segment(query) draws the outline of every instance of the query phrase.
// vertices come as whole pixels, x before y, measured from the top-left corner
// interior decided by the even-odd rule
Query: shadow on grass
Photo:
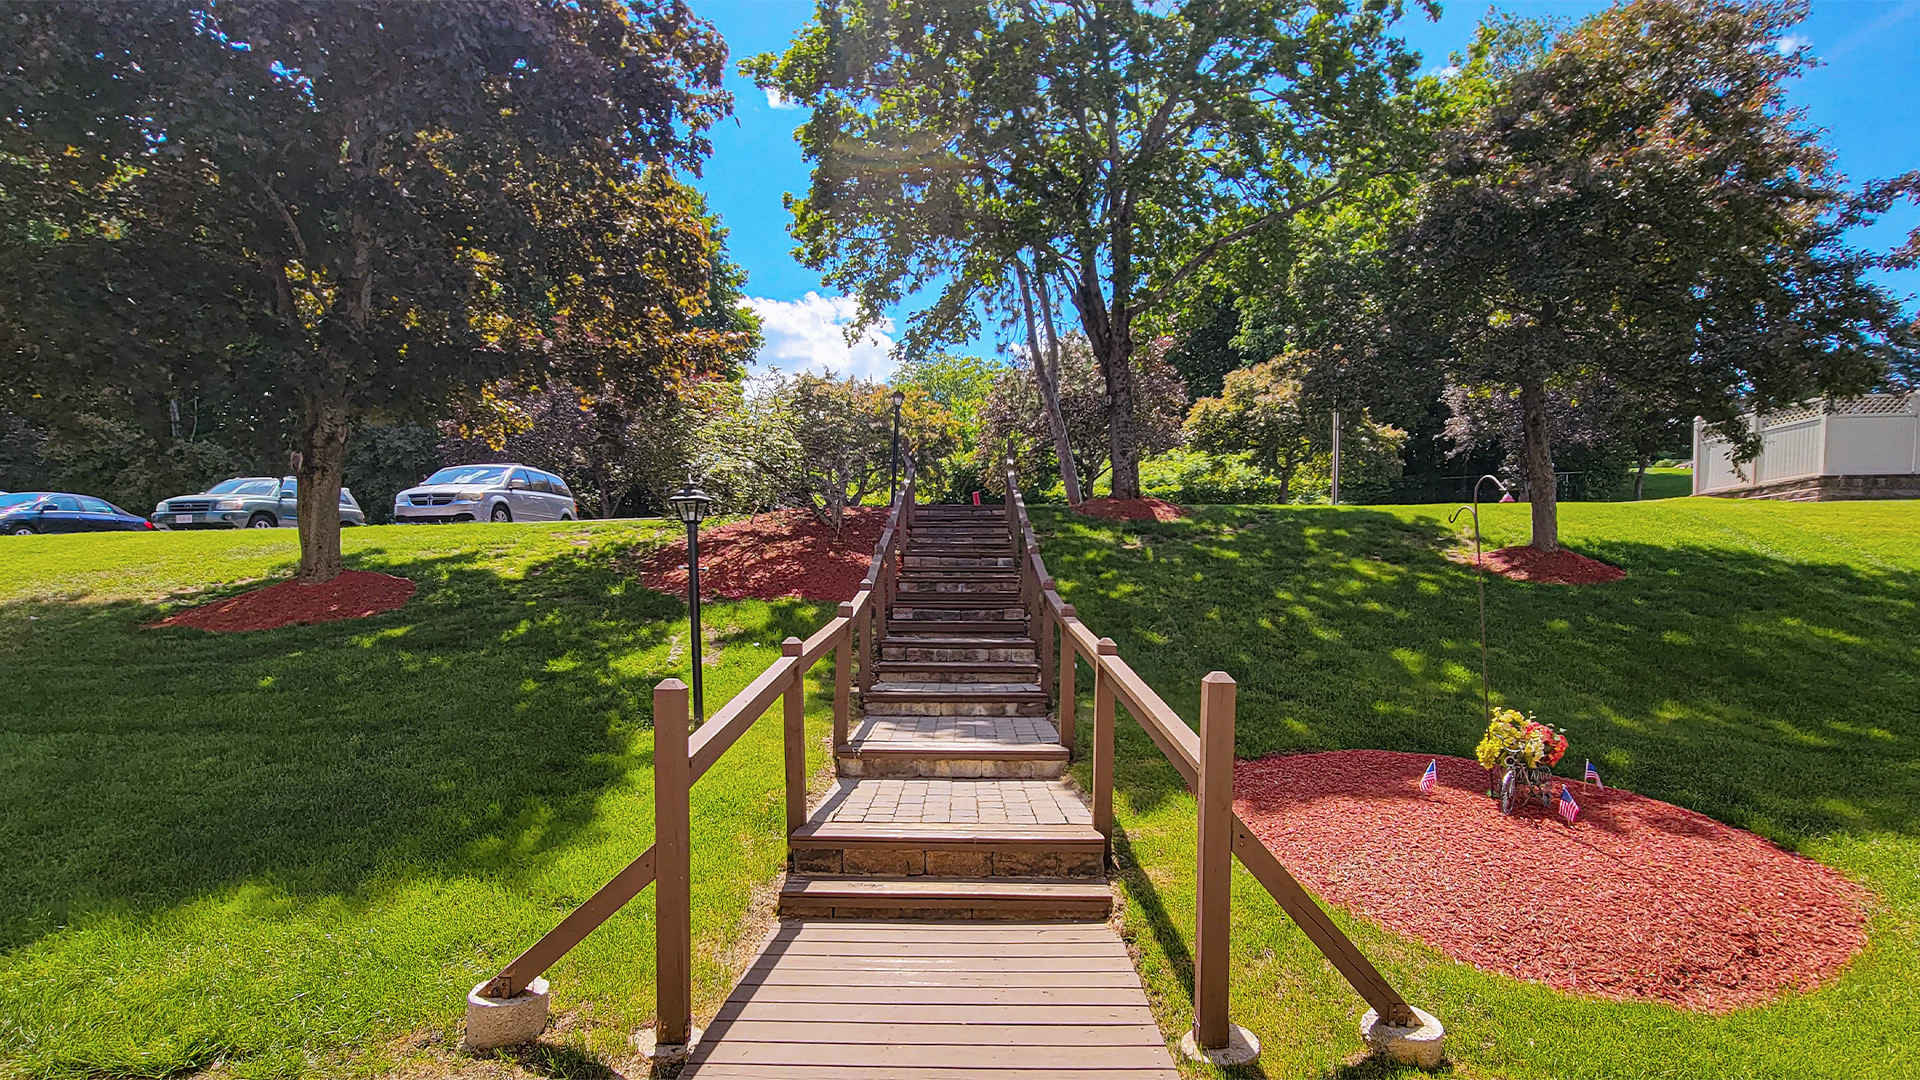
[[[245,881],[264,881],[293,896],[356,895],[368,885],[456,869],[511,879],[540,871],[541,855],[594,829],[596,804],[650,757],[648,690],[660,678],[685,672],[683,606],[636,585],[605,551],[562,555],[505,574],[481,552],[402,558],[376,548],[356,553],[353,566],[412,577],[420,590],[403,609],[373,618],[244,634],[140,628],[163,612],[143,603],[0,605],[0,653],[10,677],[0,708],[0,797],[9,807],[0,835],[11,871],[0,880],[0,949],[17,947],[56,929],[83,911],[150,912]],[[710,608],[709,673],[730,644],[765,644],[812,631],[820,621],[820,605],[792,601]]]
[[[1496,699],[1568,730],[1573,745],[1563,768],[1576,775],[1581,759],[1592,759],[1610,783],[1692,808],[1784,842],[1838,830],[1920,833],[1912,807],[1920,802],[1920,575],[1908,569],[1790,560],[1747,546],[1665,542],[1652,518],[1645,534],[1583,543],[1584,552],[1626,568],[1627,579],[1607,585],[1569,588],[1488,578],[1489,664]],[[1239,756],[1357,747],[1469,756],[1482,728],[1473,572],[1443,557],[1458,537],[1437,524],[1380,511],[1202,508],[1186,522],[1119,525],[1036,508],[1049,567],[1089,628],[1118,640],[1122,655],[1191,723],[1203,674],[1221,668],[1240,681],[1235,745]],[[1128,764],[1160,756],[1136,725],[1122,720],[1116,779],[1137,810],[1148,812],[1180,783],[1170,768],[1129,773]]]

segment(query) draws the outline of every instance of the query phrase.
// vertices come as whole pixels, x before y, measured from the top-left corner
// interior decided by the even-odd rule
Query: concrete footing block
[[[1413,1008],[1415,1024],[1406,1026],[1389,1024],[1382,1021],[1375,1010],[1370,1009],[1364,1014],[1360,1026],[1361,1035],[1373,1052],[1396,1064],[1431,1069],[1439,1066],[1444,1055],[1444,1027],[1434,1016],[1418,1008]]]
[[[483,1051],[527,1043],[539,1037],[545,1030],[549,1014],[549,985],[546,979],[535,977],[523,993],[510,998],[483,997],[484,982],[476,985],[468,994],[464,1034],[461,1043],[462,1050]]]
[[[655,1028],[643,1029],[633,1035],[631,1041],[636,1050],[649,1062],[655,1075],[661,1075],[664,1069],[669,1075],[686,1063],[704,1033],[702,1028],[695,1026],[690,1029],[686,1043],[668,1044],[658,1043]]]
[[[1183,1035],[1180,1042],[1180,1049],[1183,1056],[1192,1061],[1210,1063],[1217,1066],[1234,1066],[1250,1064],[1258,1058],[1261,1048],[1258,1038],[1248,1030],[1238,1025],[1229,1025],[1227,1046],[1208,1050],[1199,1046],[1193,1031],[1190,1027]]]

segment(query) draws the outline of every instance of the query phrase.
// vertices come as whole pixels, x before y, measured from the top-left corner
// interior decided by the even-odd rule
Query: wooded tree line
[[[1034,401],[1020,408],[1032,454],[1051,453],[1070,500],[1080,497],[1088,468],[1110,468],[1114,495],[1139,495],[1145,379],[1168,358],[1197,392],[1225,395],[1195,410],[1200,443],[1283,470],[1314,450],[1303,418],[1341,409],[1377,444],[1394,430],[1421,471],[1482,466],[1490,447],[1510,452],[1533,507],[1533,544],[1556,547],[1555,472],[1572,456],[1646,464],[1699,415],[1746,445],[1741,412],[1911,383],[1916,358],[1913,321],[1872,273],[1913,262],[1920,238],[1889,254],[1851,248],[1847,232],[1920,189],[1920,173],[1850,187],[1786,90],[1812,59],[1787,36],[1806,13],[1798,0],[1629,0],[1571,27],[1496,17],[1446,73],[1423,77],[1392,26],[1406,12],[1396,1],[1141,4],[1132,0],[996,0],[963,6],[907,0],[828,0],[786,51],[746,63],[761,85],[813,109],[799,136],[815,174],[792,210],[803,257],[859,300],[867,318],[931,281],[942,287],[904,335],[909,351],[969,337],[996,311],[1019,323]],[[1094,417],[1106,444],[1089,458],[1060,341],[1068,324],[1083,338],[1101,377]]]
[[[1494,17],[1446,73],[1425,75],[1396,32],[1399,0],[1142,3],[1138,0],[824,0],[788,48],[741,65],[762,87],[810,110],[797,136],[814,174],[791,208],[799,253],[871,321],[912,293],[933,290],[901,335],[903,407],[928,490],[956,498],[995,485],[1004,453],[1058,474],[1065,498],[1142,493],[1142,459],[1177,445],[1270,479],[1284,498],[1322,467],[1333,409],[1369,483],[1501,465],[1532,491],[1535,544],[1555,546],[1554,474],[1572,462],[1649,462],[1698,414],[1743,441],[1741,411],[1912,382],[1914,324],[1873,274],[1920,260],[1920,238],[1881,254],[1849,246],[1849,230],[1920,192],[1920,172],[1851,186],[1785,93],[1811,57],[1784,43],[1806,10],[1798,0],[1628,0],[1573,27]],[[117,479],[116,488],[170,493],[217,472],[293,470],[301,477],[302,576],[324,579],[341,565],[330,493],[350,470],[365,502],[449,457],[509,454],[566,474],[598,513],[641,511],[690,462],[733,508],[802,501],[829,522],[876,491],[892,458],[885,387],[815,376],[742,383],[758,338],[720,228],[695,189],[711,125],[728,112],[725,43],[682,2],[151,0],[105,5],[48,0],[0,18],[0,353],[0,471]],[[1006,371],[942,352],[995,324],[1020,347]]]

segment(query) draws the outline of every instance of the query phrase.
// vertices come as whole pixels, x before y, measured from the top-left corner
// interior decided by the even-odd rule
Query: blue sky
[[[747,292],[766,325],[768,342],[761,356],[762,366],[786,370],[831,368],[839,373],[883,377],[891,371],[889,326],[849,348],[841,335],[852,305],[822,287],[819,276],[793,259],[783,194],[804,192],[809,172],[791,135],[805,114],[791,107],[777,108],[747,80],[734,73],[728,82],[736,97],[736,113],[713,131],[715,151],[699,183],[731,231],[729,249],[749,273]],[[1920,0],[1814,0],[1809,18],[1794,32],[1822,62],[1792,88],[1793,98],[1827,134],[1842,169],[1856,183],[1920,168]],[[736,59],[782,48],[813,11],[811,0],[692,0],[695,9],[720,28]],[[1452,2],[1437,23],[1421,16],[1404,19],[1399,30],[1432,70],[1445,66],[1448,53],[1465,48],[1487,6]],[[1881,250],[1892,246],[1920,222],[1920,208],[1902,206],[1856,240]],[[1501,3],[1503,11],[1574,19],[1607,5],[1586,0]],[[1920,272],[1890,277],[1887,283],[1903,295],[1920,292]],[[975,342],[969,351],[994,356],[1004,343],[989,336]],[[916,304],[910,303],[890,315],[901,322]]]

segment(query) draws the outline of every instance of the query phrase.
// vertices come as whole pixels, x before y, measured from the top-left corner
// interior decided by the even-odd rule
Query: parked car
[[[169,498],[156,505],[152,517],[157,526],[175,530],[219,528],[268,528],[297,526],[297,479],[292,476],[280,477],[235,477],[216,483],[202,493]],[[348,489],[342,487],[339,503],[342,525],[365,524],[365,515]]]
[[[40,533],[60,533],[147,530],[154,527],[148,519],[127,512],[98,498],[70,493],[21,492],[0,495],[0,535],[30,535]]]
[[[396,523],[438,523],[468,521],[569,521],[578,518],[578,506],[566,482],[553,474],[517,463],[460,465],[439,470],[417,486],[402,491],[395,496],[394,515]]]

